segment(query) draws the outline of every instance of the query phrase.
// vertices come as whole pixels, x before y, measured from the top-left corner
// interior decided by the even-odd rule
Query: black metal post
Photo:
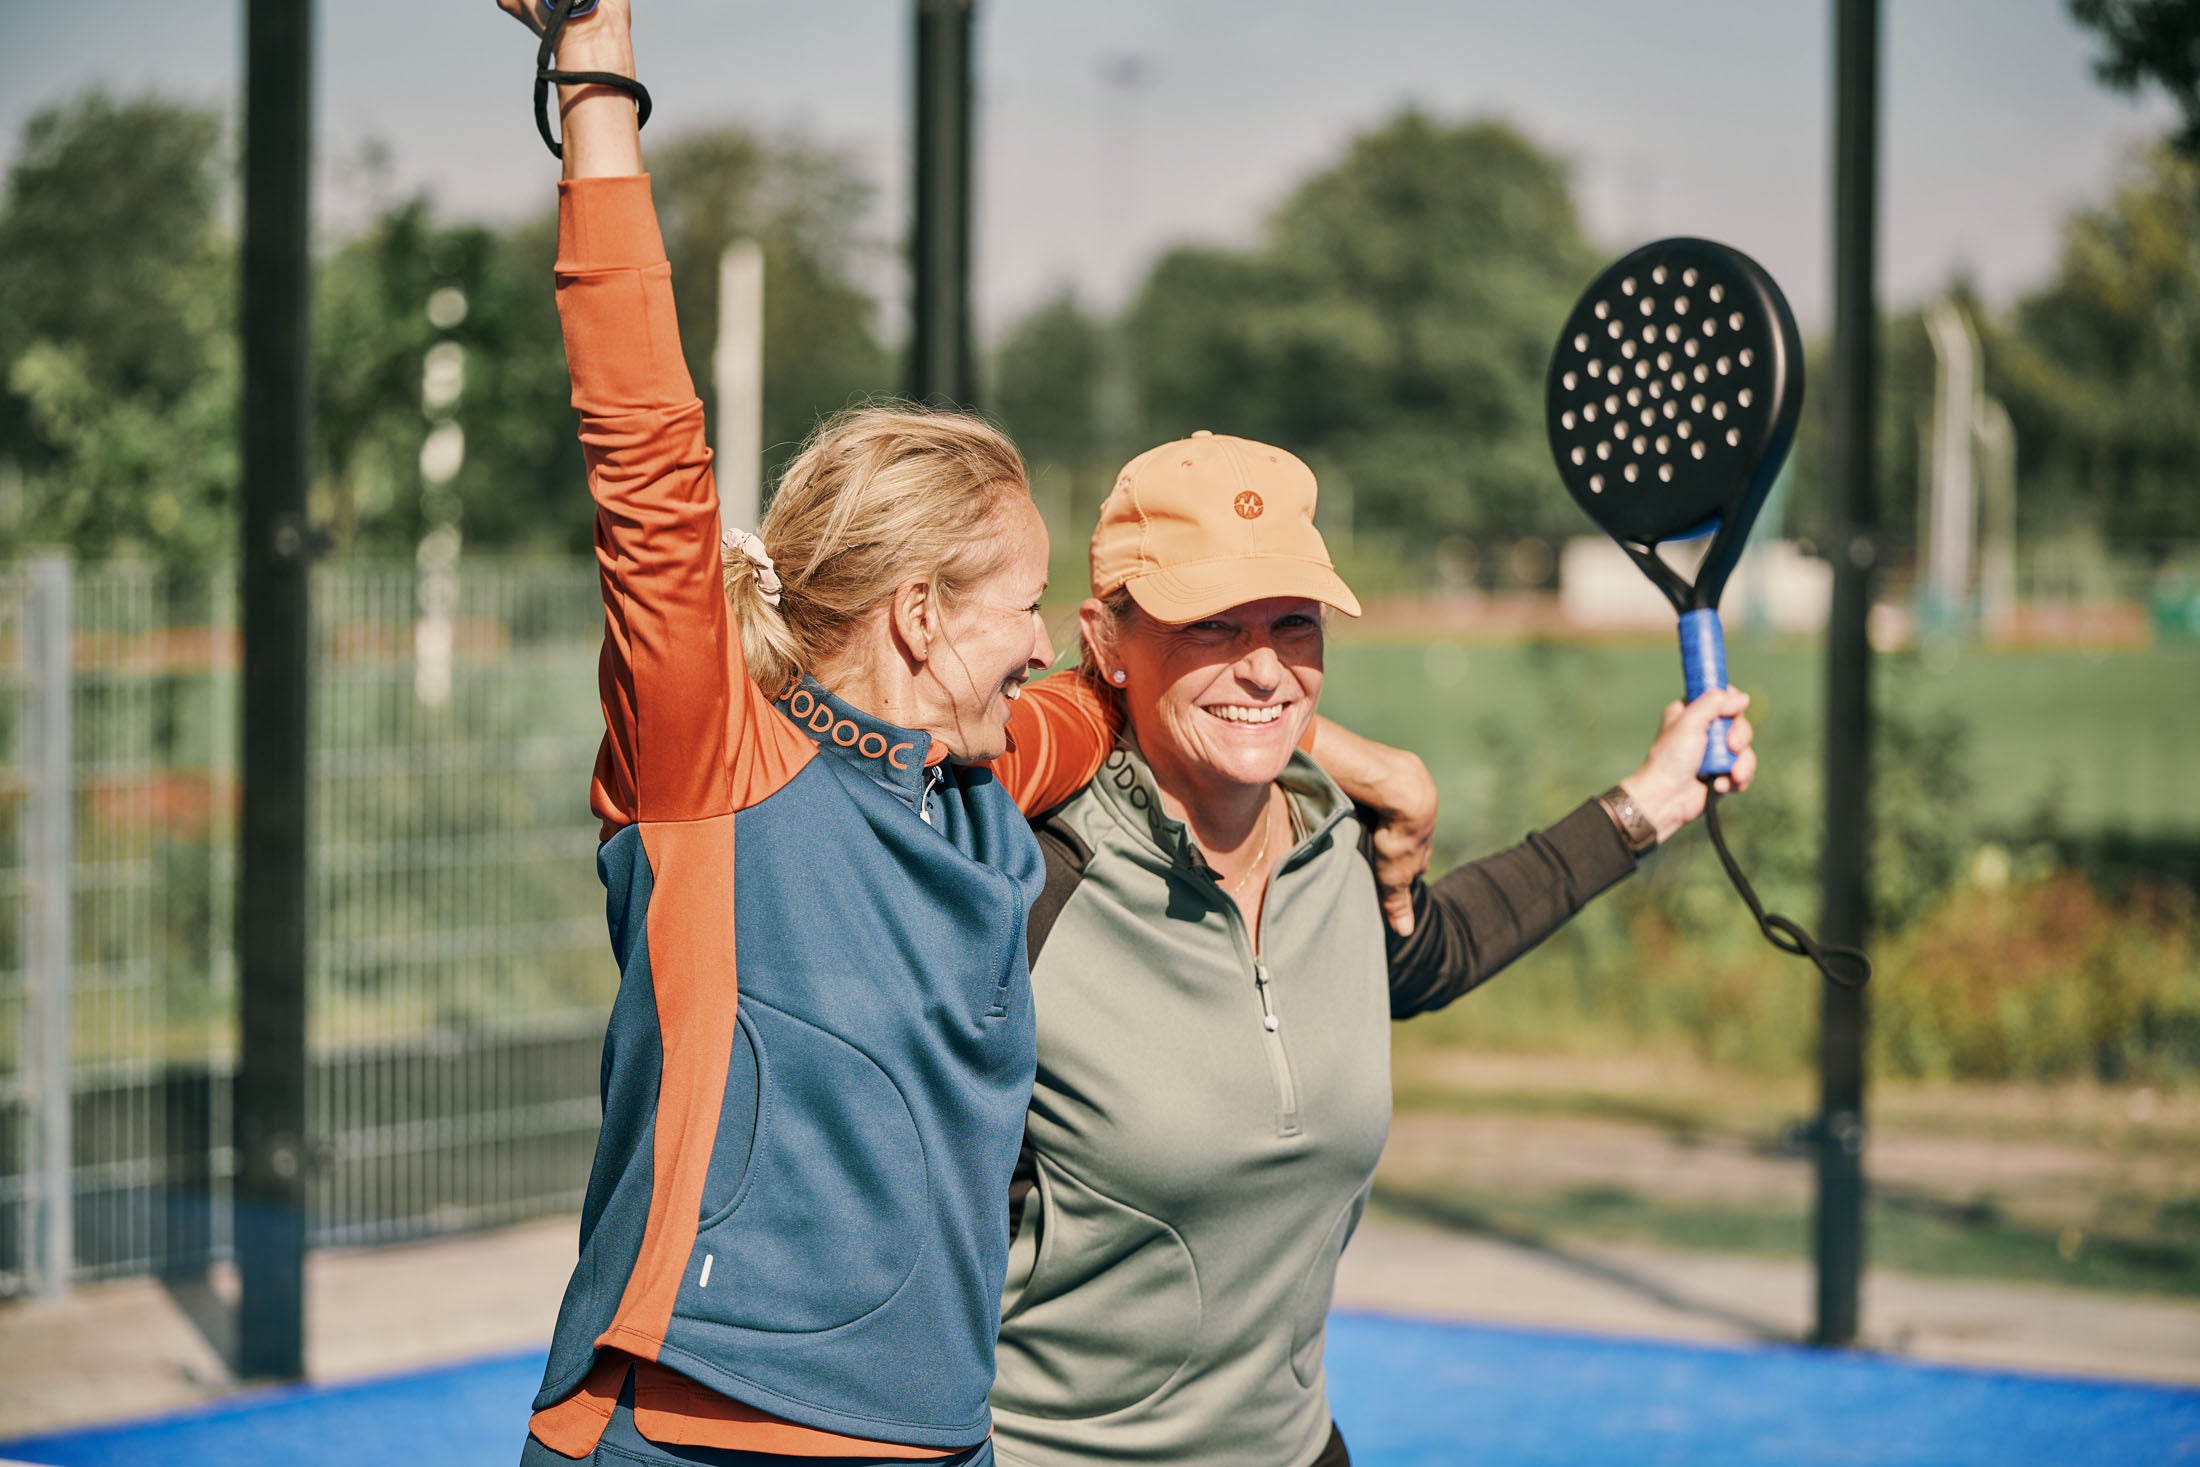
[[[919,401],[975,406],[976,384],[970,297],[973,121],[972,82],[975,0],[917,0],[915,21],[914,214],[911,259],[914,292],[909,395]]]
[[[243,638],[239,854],[235,908],[242,1042],[234,1092],[235,1244],[240,1276],[237,1368],[246,1377],[296,1378],[304,1373],[304,1260],[306,1248],[306,956],[309,663],[309,542],[307,518],[309,233],[314,6],[307,0],[247,0],[243,274],[241,283],[242,415],[241,613]]]
[[[1825,838],[1821,931],[1826,944],[1864,945],[1870,917],[1868,879],[1871,771],[1871,652],[1866,629],[1878,540],[1874,485],[1876,306],[1876,172],[1879,29],[1877,0],[1835,0],[1834,332],[1827,488],[1828,546],[1834,577],[1828,629],[1824,785]],[[1815,1343],[1844,1346],[1857,1338],[1864,1243],[1864,1042],[1866,1015],[1862,991],[1826,983],[1822,992],[1815,1246],[1817,1273]]]

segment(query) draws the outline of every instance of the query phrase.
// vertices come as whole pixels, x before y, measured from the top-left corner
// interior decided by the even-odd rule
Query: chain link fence
[[[615,974],[607,952],[586,789],[599,727],[593,683],[600,613],[592,566],[464,564],[445,559],[420,566],[327,566],[316,577],[311,1013],[312,1237],[317,1244],[383,1242],[578,1207],[597,1124],[597,1054]],[[81,569],[67,592],[67,851],[39,836],[35,677],[35,569],[0,575],[0,1296],[126,1273],[190,1274],[228,1253],[229,1089],[238,1041],[231,943],[238,651],[231,578],[180,578],[144,566]],[[66,986],[46,982],[53,946],[38,947],[37,893],[66,889]],[[66,1112],[46,1102],[57,1066],[68,1075]]]
[[[27,990],[27,900],[24,852],[29,757],[23,720],[29,702],[24,626],[27,579],[20,570],[0,571],[0,1296],[23,1292],[32,1271],[27,1223],[31,1214],[33,1193],[31,1171],[39,1148],[32,1133],[37,1049],[26,1031],[30,1013]]]

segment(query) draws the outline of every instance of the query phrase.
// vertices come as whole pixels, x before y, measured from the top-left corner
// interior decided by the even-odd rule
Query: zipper
[[[975,854],[949,845],[974,868],[973,874],[986,889],[995,893],[1001,909],[1001,920],[994,925],[1002,935],[988,967],[980,971],[985,987],[979,996],[984,1006],[980,1016],[989,1020],[1006,1016],[1014,992],[1020,945],[1016,937],[1015,913],[1023,900],[1019,884],[1004,872],[981,861]],[[948,782],[945,762],[924,766],[916,811],[927,826],[935,826],[932,802],[934,794]]]
[[[1250,969],[1261,1017],[1261,1039],[1275,1094],[1276,1134],[1283,1139],[1302,1134],[1297,1086],[1273,994],[1273,983],[1265,963],[1253,950],[1240,907],[1227,896],[1209,872],[1208,879],[1220,897],[1241,957]],[[1263,906],[1273,898],[1274,878],[1272,872]]]
[[[1270,977],[1264,961],[1256,958],[1253,965],[1256,990],[1260,1000],[1263,1023],[1263,1042],[1276,1091],[1278,1135],[1283,1138],[1300,1134],[1298,1093],[1289,1055],[1281,1031],[1280,1019],[1274,1008]]]

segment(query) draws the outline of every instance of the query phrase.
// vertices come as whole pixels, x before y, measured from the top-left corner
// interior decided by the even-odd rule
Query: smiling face
[[[1207,618],[1181,625],[1163,623],[1136,609],[1117,627],[1106,671],[1121,671],[1128,715],[1139,746],[1163,788],[1189,798],[1265,787],[1279,776],[1315,716],[1323,675],[1324,637],[1320,603],[1309,598],[1273,597],[1239,604]]]
[[[1030,675],[1050,665],[1054,654],[1038,607],[1047,582],[1048,541],[1044,523],[1027,494],[1006,494],[993,520],[1000,553],[991,570],[967,588],[939,617],[937,637],[928,643],[919,685],[925,715],[919,722],[956,759],[972,763],[999,757],[1007,748],[1006,728],[1011,704]]]

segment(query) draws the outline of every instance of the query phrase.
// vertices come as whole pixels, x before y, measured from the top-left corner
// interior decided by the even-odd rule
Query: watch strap
[[[1655,826],[1633,798],[1622,786],[1614,786],[1597,798],[1631,853],[1638,857],[1646,854],[1660,843]]]

